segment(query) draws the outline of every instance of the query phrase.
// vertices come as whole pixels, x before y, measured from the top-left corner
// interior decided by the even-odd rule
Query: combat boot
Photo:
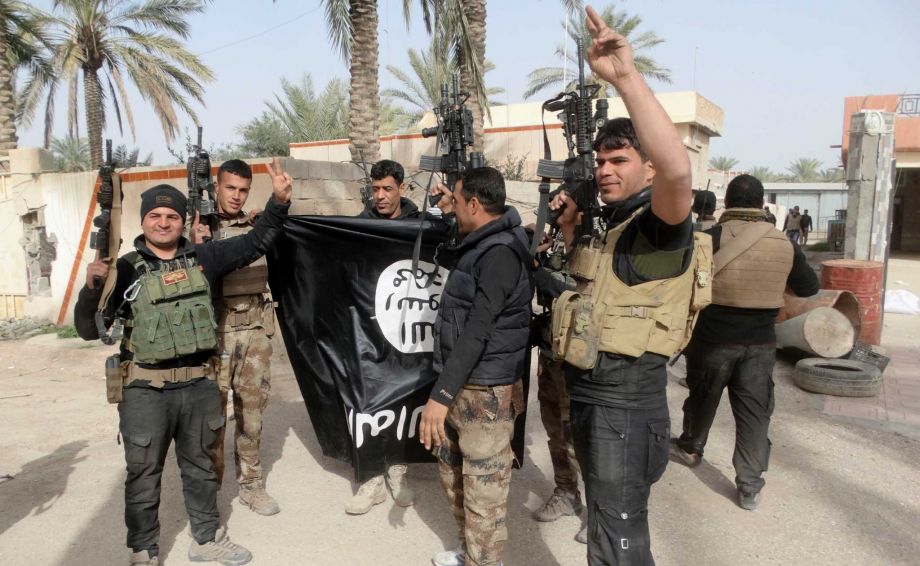
[[[377,476],[362,484],[358,490],[346,506],[346,513],[354,515],[366,514],[372,507],[385,501],[387,492],[383,476]]]
[[[131,553],[129,565],[132,566],[159,566],[158,556],[151,557],[148,550],[144,550]]]
[[[533,513],[533,518],[538,521],[543,522],[552,522],[564,516],[571,516],[580,514],[584,508],[582,503],[580,494],[576,491],[574,494],[557,487],[554,492],[541,508],[537,510]]]
[[[268,516],[276,514],[280,512],[280,507],[274,498],[268,495],[264,487],[258,487],[248,488],[241,486],[239,490],[239,498],[241,503],[260,515]]]
[[[465,553],[462,547],[458,547],[457,549],[444,551],[438,553],[432,558],[432,566],[465,566]]]
[[[394,465],[389,467],[385,477],[387,486],[391,493],[396,504],[402,507],[407,507],[412,505],[414,501],[414,491],[409,487],[407,479],[407,465]]]
[[[225,528],[221,526],[215,534],[215,541],[199,544],[193,540],[188,552],[188,559],[193,562],[216,562],[226,566],[240,566],[252,560],[252,554],[247,549],[230,541]]]

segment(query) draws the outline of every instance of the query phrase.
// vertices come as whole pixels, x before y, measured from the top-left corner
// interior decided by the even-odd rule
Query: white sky
[[[915,0],[823,0],[766,2],[717,0],[625,0],[613,2],[618,9],[643,17],[639,32],[653,30],[667,41],[648,53],[672,72],[673,84],[650,84],[657,91],[697,90],[726,111],[723,137],[712,140],[711,155],[735,156],[743,167],[766,165],[780,172],[797,157],[817,157],[828,167],[839,164],[839,151],[828,147],[841,142],[844,96],[920,92],[917,58],[920,51],[920,10]],[[215,0],[204,15],[194,18],[188,48],[201,56],[217,77],[206,89],[205,108],[198,112],[205,129],[205,145],[236,141],[235,127],[262,113],[264,101],[280,90],[280,77],[296,80],[307,71],[318,90],[333,76],[347,78],[347,68],[328,42],[320,0]],[[520,102],[532,68],[560,64],[553,52],[563,39],[561,2],[557,0],[492,0],[488,1],[487,58],[497,66],[486,82],[506,89],[497,99],[507,103]],[[402,14],[402,0],[379,0],[381,87],[397,86],[385,67],[388,63],[408,70],[406,51],[410,46],[423,51],[429,43],[418,16],[407,33]],[[157,165],[171,162],[161,128],[149,106],[134,91],[132,101],[137,127],[136,140],[127,129],[120,135],[112,113],[106,135],[116,142],[141,148],[143,156],[152,151]],[[66,129],[65,86],[60,87],[54,134],[62,137]],[[41,123],[20,132],[20,146],[41,145]],[[34,0],[35,5],[50,10],[51,0]],[[192,119],[186,119],[190,131],[194,130]]]

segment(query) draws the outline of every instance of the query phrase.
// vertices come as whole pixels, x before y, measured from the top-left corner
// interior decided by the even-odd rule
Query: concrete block
[[[300,179],[310,179],[310,168],[309,163],[311,162],[293,158],[282,158],[282,165],[285,171],[291,175],[293,179],[297,180]]]
[[[54,171],[54,159],[51,152],[42,148],[21,148],[9,150],[9,155],[10,171],[12,175],[21,174],[30,175]]]
[[[364,177],[364,173],[361,166],[351,163],[329,162],[330,168],[330,179],[345,181],[361,181]],[[367,165],[369,171],[371,165],[369,162]]]
[[[332,163],[324,161],[307,161],[309,168],[308,179],[332,179]]]

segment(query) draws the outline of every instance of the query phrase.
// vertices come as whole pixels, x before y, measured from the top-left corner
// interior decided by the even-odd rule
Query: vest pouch
[[[176,351],[179,355],[187,355],[202,351],[211,350],[217,348],[216,326],[213,320],[212,310],[210,305],[199,303],[187,303],[178,303],[171,319],[171,328]]]
[[[173,336],[170,326],[169,317],[158,308],[151,307],[137,313],[134,319],[130,342],[134,357],[134,361],[139,363],[152,364],[175,358],[177,354],[173,342]]]
[[[607,308],[604,314],[601,335],[603,343],[615,343],[617,346],[616,353],[637,358],[648,350],[652,334],[657,325],[650,312],[653,307],[635,306],[616,306]]]
[[[602,255],[602,248],[596,246],[594,240],[588,245],[576,247],[569,259],[569,274],[581,281],[592,281],[596,278]]]
[[[711,304],[712,299],[713,258],[711,237],[707,235],[696,233],[694,250],[695,257],[694,266],[694,280],[690,308],[691,313],[699,311]]]
[[[556,359],[562,359],[576,367],[585,370],[591,370],[596,363],[598,352],[600,330],[596,322],[595,307],[590,298],[571,291],[566,291],[554,302],[552,317],[552,338],[553,354]]]
[[[108,402],[114,404],[122,402],[123,398],[123,385],[122,368],[119,354],[114,354],[106,358],[105,367],[106,391]]]
[[[572,324],[574,308],[580,295],[573,291],[564,291],[553,303],[551,311],[551,319],[549,327],[549,344],[553,355],[553,359],[557,361],[564,359]]]
[[[148,298],[151,303],[157,303],[166,299],[166,293],[161,278],[156,275],[149,274],[142,276],[142,284]]]

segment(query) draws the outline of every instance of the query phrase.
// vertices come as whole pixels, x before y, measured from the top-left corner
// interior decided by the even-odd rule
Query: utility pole
[[[874,110],[864,110],[852,114],[849,136],[849,147],[846,168],[848,195],[845,248],[845,258],[852,259],[886,262],[889,243],[893,197],[894,145],[894,113]]]

